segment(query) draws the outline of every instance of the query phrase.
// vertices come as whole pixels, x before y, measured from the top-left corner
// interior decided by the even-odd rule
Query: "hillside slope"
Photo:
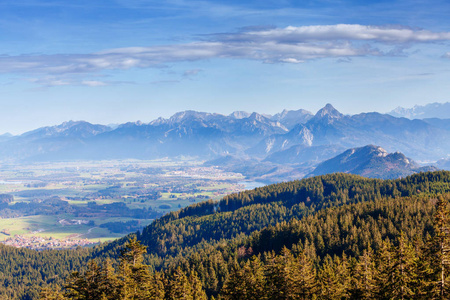
[[[438,267],[432,264],[435,256],[433,241],[428,238],[434,234],[435,195],[449,190],[449,172],[435,172],[414,175],[402,180],[372,180],[350,175],[339,174],[316,177],[312,180],[305,180],[261,188],[223,199],[218,205],[208,202],[165,216],[157,225],[149,226],[140,237],[149,247],[149,263],[162,271],[155,273],[170,279],[174,273],[197,274],[207,295],[227,299],[248,299],[250,290],[253,299],[260,299],[268,295],[269,299],[279,299],[285,293],[303,293],[307,291],[308,298],[331,299],[336,296],[340,299],[360,299],[360,293],[367,293],[365,299],[388,299],[394,295],[402,295],[399,290],[408,288],[422,300],[438,292]],[[253,226],[251,220],[258,219],[260,223],[268,223],[278,218],[273,225],[265,226],[248,234],[242,233],[242,225]],[[369,258],[371,267],[365,270],[372,280],[370,289],[366,289],[359,269],[368,263]],[[170,293],[173,282],[158,286],[162,292]],[[390,284],[383,278],[408,278],[406,282],[400,281]],[[403,264],[409,273],[398,276],[399,264]],[[154,241],[144,239],[154,234],[159,237]],[[317,191],[317,198],[304,193]],[[151,245],[159,241],[157,252]],[[417,282],[413,278],[423,278]]]
[[[414,231],[426,235],[430,230],[430,215],[432,208],[427,200],[435,195],[450,192],[450,172],[439,171],[416,174],[399,180],[370,179],[348,174],[332,174],[267,186],[227,196],[218,202],[208,201],[194,205],[166,215],[146,227],[137,237],[147,248],[146,262],[154,269],[170,272],[173,268],[180,267],[188,272],[195,269],[208,295],[218,295],[238,258],[245,258],[248,254],[274,250],[278,251],[282,245],[291,246],[300,242],[304,245],[313,243],[318,255],[338,254],[342,249],[353,255],[361,254],[368,242],[374,246],[387,237],[394,238],[402,229],[412,236]],[[41,284],[61,284],[64,276],[74,270],[81,270],[86,267],[85,261],[94,258],[102,261],[108,257],[116,261],[129,236],[91,250],[34,252],[29,250],[19,250],[9,247],[0,247],[3,254],[0,258],[0,295],[12,295],[14,299],[34,299]],[[400,197],[413,197],[421,194],[421,202],[391,200]],[[374,243],[368,232],[374,233],[377,239]],[[321,232],[322,239],[318,239],[317,230]],[[380,226],[377,230],[367,226]],[[24,274],[36,274],[31,277]],[[374,218],[369,223],[368,218]]]
[[[349,173],[371,178],[393,179],[407,176],[417,172],[435,170],[435,167],[421,167],[415,162],[400,152],[390,153],[378,146],[369,145],[364,147],[349,149],[338,155],[319,164],[309,176],[314,176],[338,172]]]

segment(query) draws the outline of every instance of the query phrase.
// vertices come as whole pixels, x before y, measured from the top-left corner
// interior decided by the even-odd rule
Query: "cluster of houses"
[[[96,243],[91,241],[87,239],[59,239],[35,236],[31,236],[15,235],[14,237],[10,237],[3,241],[0,241],[3,244],[21,248],[27,248],[36,250],[57,249],[68,249],[75,248],[79,246],[82,247],[94,244]]]

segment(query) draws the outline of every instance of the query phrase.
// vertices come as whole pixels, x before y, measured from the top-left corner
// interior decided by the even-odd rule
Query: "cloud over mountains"
[[[248,28],[238,32],[217,34],[203,36],[201,40],[181,44],[161,45],[146,47],[129,47],[103,50],[95,53],[77,54],[30,55],[26,54],[13,56],[6,55],[0,56],[0,72],[8,73],[58,75],[83,74],[91,74],[107,70],[121,70],[135,68],[145,68],[160,67],[170,63],[204,60],[218,58],[224,58],[256,60],[268,63],[300,63],[308,60],[328,58],[348,58],[358,56],[372,56],[393,55],[395,48],[409,46],[419,43],[428,43],[446,41],[450,40],[450,32],[436,32],[420,29],[396,26],[369,26],[354,24],[338,24],[322,26],[290,26],[283,28],[272,28],[266,29]],[[42,80],[35,83],[52,86],[51,82],[41,83]],[[91,86],[105,85],[99,82]]]

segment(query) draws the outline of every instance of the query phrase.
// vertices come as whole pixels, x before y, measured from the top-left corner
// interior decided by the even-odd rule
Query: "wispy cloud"
[[[311,59],[334,58],[346,60],[356,56],[364,56],[399,55],[399,50],[417,43],[428,43],[450,41],[450,32],[434,32],[426,30],[395,26],[370,26],[341,24],[324,26],[307,26],[279,28],[247,28],[235,33],[218,34],[206,36],[203,40],[189,43],[147,47],[132,47],[112,49],[90,54],[76,54],[0,56],[0,72],[5,73],[40,74],[45,78],[34,80],[38,84],[52,86],[77,84],[91,86],[98,86],[107,85],[107,82],[88,80],[73,82],[69,80],[57,79],[58,75],[96,73],[106,70],[121,70],[135,68],[147,68],[160,67],[166,64],[184,61],[195,61],[219,58],[248,59],[271,63],[300,63]],[[183,74],[187,76],[196,75],[200,70],[194,69]],[[379,50],[379,45],[383,45],[384,50]],[[445,57],[450,57],[448,52]]]
[[[224,34],[218,37],[220,40],[241,41],[251,41],[258,42],[270,40],[280,43],[295,43],[311,41],[334,41],[338,40],[355,41],[372,41],[397,44],[401,43],[420,42],[432,42],[446,40],[450,40],[450,32],[434,32],[422,29],[416,30],[407,27],[393,26],[369,26],[353,24],[339,24],[337,25],[309,26],[303,26],[299,27],[289,26],[285,28],[275,28],[267,30],[261,30],[251,31],[235,34]]]
[[[180,80],[159,80],[157,81],[153,81],[149,83],[152,84],[157,85],[166,84],[173,84],[180,83]]]
[[[116,85],[127,84],[133,84],[133,82],[123,81],[100,80],[86,79],[81,79],[76,76],[64,75],[66,76],[44,76],[36,78],[28,78],[27,81],[37,84],[43,87],[71,86],[79,86],[96,87]]]
[[[201,72],[203,71],[200,69],[190,69],[192,70],[187,70],[184,72],[183,73],[183,77],[185,78],[189,78],[193,77],[197,75]]]

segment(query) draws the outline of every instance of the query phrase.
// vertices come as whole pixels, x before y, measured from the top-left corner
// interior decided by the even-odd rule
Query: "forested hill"
[[[160,259],[169,256],[173,256],[192,251],[203,242],[216,242],[250,234],[265,227],[294,219],[299,219],[325,208],[385,198],[407,197],[419,194],[436,195],[450,192],[450,172],[442,171],[416,174],[402,179],[392,180],[369,179],[358,176],[340,173],[325,175],[301,180],[270,185],[230,195],[217,202],[211,201],[202,202],[168,214],[155,221],[144,229],[138,238],[147,248],[148,253],[153,257],[158,257],[152,263],[157,269],[167,262]],[[126,237],[99,250],[95,255],[102,256],[109,252],[111,256],[116,256],[120,247],[127,239]]]
[[[175,295],[186,295],[187,299],[279,299],[448,299],[450,294],[447,264],[450,253],[442,254],[440,244],[450,248],[448,201],[450,197],[450,172],[420,173],[401,180],[373,180],[345,174],[335,174],[299,181],[274,185],[226,197],[218,203],[208,202],[168,215],[146,228],[139,238],[146,244],[149,255],[146,263],[156,268],[145,282],[145,288],[134,292],[133,296],[147,295],[145,299],[178,299]],[[84,285],[89,284],[90,291],[100,291],[105,288],[104,280],[115,289],[104,299],[119,299],[127,285],[131,287],[143,277],[137,272],[125,277],[120,266],[115,277],[105,277],[107,266],[101,268],[89,267],[90,271],[69,280],[72,291],[60,299],[89,299],[72,297],[85,293]],[[89,283],[96,275],[103,279],[93,284]],[[106,248],[96,254],[105,254]],[[131,278],[136,278],[134,283],[127,281]],[[199,292],[199,285],[206,294]],[[440,277],[444,269],[444,280]]]
[[[316,265],[314,273],[319,274],[327,255],[338,255],[328,262],[337,269],[342,252],[356,259],[370,249],[381,251],[384,242],[397,240],[403,231],[409,244],[416,236],[422,245],[433,233],[433,214],[436,195],[450,193],[450,172],[439,171],[417,174],[398,180],[369,179],[354,175],[342,174],[331,174],[297,181],[281,183],[230,195],[217,202],[209,201],[197,204],[166,215],[152,223],[137,235],[138,240],[148,247],[144,262],[167,281],[157,283],[160,289],[180,276],[177,269],[193,280],[197,277],[208,296],[224,295],[230,291],[229,285],[233,272],[251,272],[245,267],[251,256],[260,254],[269,257],[274,250],[274,260],[285,245],[297,260],[300,251],[307,251]],[[82,271],[93,266],[86,263],[89,259],[103,260],[108,257],[116,261],[129,237],[123,238],[88,251],[67,252],[55,251],[38,252],[1,247],[0,268],[0,296],[10,295],[15,299],[34,299],[40,286],[48,283],[53,286],[62,284],[65,276],[75,269]],[[261,258],[259,273],[270,260]],[[241,295],[234,299],[244,299]]]

